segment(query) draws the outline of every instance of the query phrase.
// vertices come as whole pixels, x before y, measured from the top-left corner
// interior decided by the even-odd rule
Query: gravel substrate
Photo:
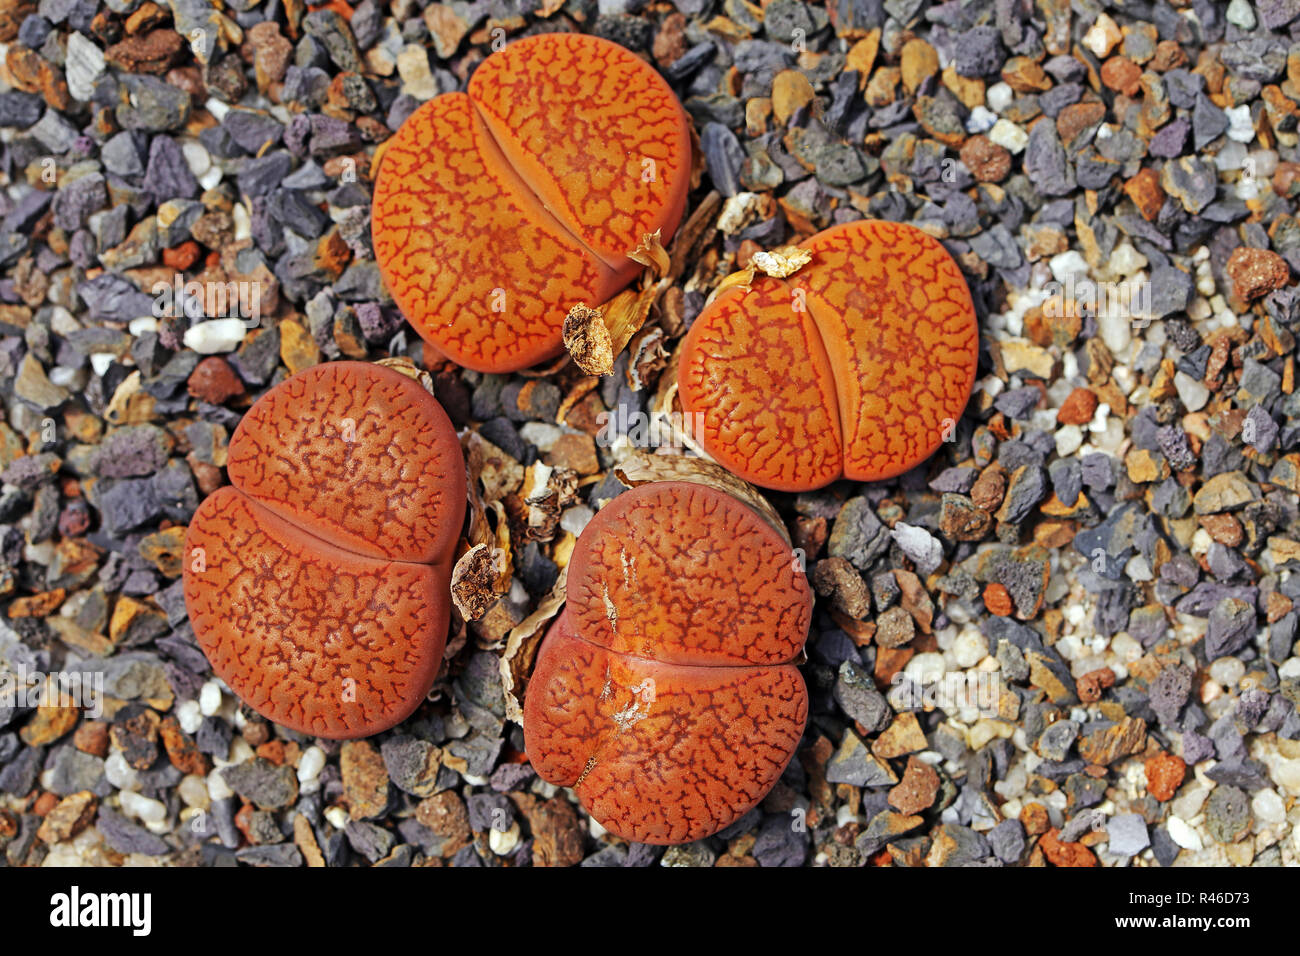
[[[296,1],[0,0],[0,390],[0,670],[102,676],[102,708],[40,707],[0,693],[0,858],[8,864],[482,865],[1294,865],[1300,862],[1300,520],[1300,394],[1294,389],[1300,259],[1300,1],[834,0],[823,7],[790,0],[371,2],[306,9]],[[708,164],[687,211],[705,210],[691,255],[609,377],[596,380],[561,362],[539,375],[489,376],[433,364],[433,388],[466,440],[485,511],[515,570],[476,622],[454,625],[442,677],[416,717],[380,737],[339,745],[266,724],[213,679],[187,621],[179,583],[184,528],[202,497],[224,484],[225,446],[244,409],[285,375],[332,358],[423,357],[419,342],[385,293],[369,242],[373,151],[424,99],[459,88],[496,41],[547,30],[581,30],[615,40],[651,59],[681,96]],[[716,285],[759,253],[862,216],[912,222],[942,240],[964,270],[980,312],[980,376],[968,411],[934,459],[896,480],[768,496],[785,520],[820,596],[804,667],[813,713],[799,753],[763,804],[717,837],[669,849],[617,842],[529,769],[499,674],[508,635],[548,597],[586,520],[621,488],[612,468],[640,449],[599,434],[602,412],[625,422],[664,395],[677,342]],[[238,304],[174,300],[178,269],[184,279],[245,289]]]

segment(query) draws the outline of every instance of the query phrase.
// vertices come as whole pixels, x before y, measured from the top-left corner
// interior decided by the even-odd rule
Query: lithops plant
[[[372,230],[376,259],[396,303],[420,335],[441,354],[466,367],[489,372],[514,371],[561,354],[563,320],[573,304],[600,305],[629,283],[644,267],[631,257],[647,234],[658,231],[665,245],[681,219],[689,187],[691,147],[687,120],[672,91],[654,69],[621,45],[579,34],[545,34],[515,41],[487,58],[476,70],[465,93],[447,93],[423,104],[384,145],[374,189]]]
[[[184,594],[195,634],[215,673],[247,704],[268,719],[298,731],[328,738],[356,738],[387,729],[408,716],[428,693],[441,663],[450,613],[449,585],[452,557],[464,515],[466,488],[463,461],[454,429],[437,401],[416,381],[387,367],[356,362],[337,362],[305,369],[264,394],[243,417],[228,446],[230,484],[206,498],[196,513],[185,537]]]
[[[681,480],[648,483],[620,495],[597,514],[580,535],[569,566],[566,607],[543,641],[524,704],[526,753],[539,774],[551,783],[570,787],[601,826],[631,841],[661,844],[689,842],[716,832],[742,816],[768,793],[791,759],[805,726],[808,708],[806,686],[796,665],[808,633],[812,603],[810,588],[786,538],[749,506],[712,487]]]
[[[702,448],[731,471],[760,486],[787,491],[814,490],[842,477],[868,482],[896,476],[928,458],[953,431],[973,388],[978,352],[978,328],[970,292],[955,262],[936,240],[912,226],[868,219],[832,227],[799,245],[811,255],[809,263],[787,279],[760,276],[749,286],[729,287],[702,311],[684,341],[678,379],[680,399]]]

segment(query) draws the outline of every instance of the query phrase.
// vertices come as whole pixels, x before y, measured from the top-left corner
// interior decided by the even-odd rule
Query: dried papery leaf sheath
[[[807,692],[795,662],[803,649],[811,613],[811,591],[786,542],[748,506],[722,492],[693,482],[654,482],[624,493],[599,512],[580,537],[569,567],[567,606],[542,643],[524,707],[525,742],[532,764],[547,781],[572,788],[600,825],[626,839],[659,844],[687,842],[715,833],[747,812],[771,789],[793,754],[807,718]]]
[[[417,382],[397,371],[366,363],[340,362],[308,368],[265,394],[244,417],[229,443],[229,486],[202,502],[187,531],[184,574],[185,599],[197,640],[219,677],[264,717],[299,731],[329,738],[358,738],[386,729],[408,716],[426,695],[439,669],[448,623],[450,562],[462,521],[465,497],[464,467],[454,429],[435,399]]]
[[[573,303],[604,303],[643,269],[632,257],[647,234],[658,230],[666,242],[682,217],[689,184],[690,144],[688,125],[675,96],[654,69],[618,45],[583,34],[544,34],[512,43],[480,64],[466,91],[435,97],[415,112],[386,144],[375,184],[372,230],[377,261],[397,304],[424,339],[457,363],[481,371],[510,372],[560,355],[564,317]]]
[[[748,288],[731,288],[709,304],[693,324],[684,343],[678,381],[683,409],[700,417],[702,431],[694,436],[716,461],[758,485],[793,492],[821,487],[840,477],[869,481],[896,476],[926,459],[953,430],[971,393],[977,362],[978,328],[970,293],[956,264],[937,241],[912,226],[879,221],[860,221],[833,227],[800,244],[812,260],[787,279],[758,276]]]

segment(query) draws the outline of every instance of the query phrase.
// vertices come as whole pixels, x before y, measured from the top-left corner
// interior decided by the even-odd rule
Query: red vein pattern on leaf
[[[690,139],[685,116],[670,89],[653,68],[619,45],[585,34],[545,34],[516,41],[480,64],[465,93],[444,94],[422,105],[386,143],[376,176],[371,229],[377,262],[397,305],[427,342],[456,363],[482,371],[509,372],[552,358],[562,353],[562,324],[570,306],[580,301],[596,306],[608,300],[642,270],[629,256],[645,233],[659,229],[666,245],[683,214],[689,185]]]
[[[446,601],[436,599],[437,575],[431,566],[371,559],[350,553],[307,535],[231,488],[224,488],[205,499],[188,530],[185,553],[200,549],[207,567],[199,574],[186,574],[183,587],[195,636],[217,675],[257,711],[291,728],[326,737],[362,737],[404,719],[421,702],[439,667],[448,614]]]
[[[592,519],[575,548],[570,563],[568,595],[577,632],[586,639],[624,654],[683,664],[778,664],[794,660],[806,637],[811,615],[811,591],[802,572],[797,572],[789,545],[747,506],[728,495],[694,483],[664,481],[618,497]]]
[[[539,774],[554,784],[573,787],[585,807],[605,828],[626,839],[659,844],[687,842],[714,833],[743,816],[767,794],[790,761],[808,718],[806,685],[796,667],[712,667],[662,663],[615,653],[574,636],[567,611],[552,627],[541,650],[524,709],[528,754]]]
[[[196,639],[217,673],[238,696],[268,719],[305,733],[334,738],[366,736],[392,726],[412,713],[432,685],[441,661],[450,614],[447,584],[465,501],[465,474],[455,430],[435,399],[416,382],[394,370],[359,362],[337,362],[305,370],[277,385],[254,404],[236,430],[229,447],[230,487],[219,489],[199,506],[187,530],[183,589]]]
[[[900,474],[932,454],[942,441],[946,423],[959,419],[973,387],[978,347],[978,329],[969,290],[955,262],[936,240],[915,228],[882,221],[865,221],[828,229],[801,244],[812,253],[816,267],[792,277],[807,284],[809,306],[825,340],[836,344],[829,349],[839,392],[843,432],[846,437],[845,476],[857,480],[878,480]]]
[[[446,558],[459,532],[459,522],[447,520],[460,503],[450,498],[463,484],[463,462],[453,427],[434,398],[417,383],[398,372],[366,363],[334,362],[307,369],[265,394],[243,417],[229,445],[228,470],[233,484],[274,512],[313,533],[365,555],[426,563]]]
[[[720,463],[756,484],[787,491],[811,490],[829,483],[842,473],[830,463],[840,455],[843,475],[854,480],[881,480],[907,471],[933,453],[962,413],[973,386],[978,354],[978,328],[970,293],[956,264],[937,241],[912,226],[879,221],[858,221],[831,228],[803,242],[813,260],[783,284],[761,277],[743,302],[732,292],[719,297],[698,316],[685,341],[678,380],[684,409],[704,415],[701,445]],[[771,329],[809,329],[807,333],[773,342]],[[825,424],[827,394],[834,395],[835,430]],[[768,341],[773,351],[759,353]]]
[[[558,354],[565,311],[553,303],[606,300],[620,285],[607,267],[565,233],[503,162],[489,161],[497,152],[465,94],[446,94],[423,104],[387,143],[374,193],[374,243],[377,262],[398,306],[422,336],[433,342],[441,353],[466,367],[506,371],[525,367]]]
[[[680,219],[685,192],[682,185],[689,174],[690,143],[675,95],[658,73],[618,45],[580,34],[553,34],[519,40],[486,60],[470,81],[469,93],[513,166],[574,234],[616,268],[639,243],[641,235],[663,227],[670,234]]]
[[[809,587],[786,542],[747,506],[724,493],[688,482],[656,482],[619,495],[587,525],[571,559],[567,607],[543,641],[524,704],[525,741],[531,762],[545,780],[573,788],[601,825],[628,840],[674,844],[700,838],[727,826],[761,800],[787,766],[807,721],[807,689],[794,662],[806,638],[812,603]]]
[[[684,402],[701,413],[699,438],[706,448],[727,448],[730,453],[729,467],[741,477],[769,487],[792,490],[823,485],[839,477],[843,469],[839,417],[829,359],[808,309],[796,310],[791,287],[783,280],[759,277],[750,290],[726,290],[712,305],[707,320],[694,323],[688,346],[683,349],[679,380]]]

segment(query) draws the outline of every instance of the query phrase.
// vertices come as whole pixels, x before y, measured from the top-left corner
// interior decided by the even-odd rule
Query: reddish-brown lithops
[[[709,454],[736,474],[764,487],[794,491],[815,489],[841,477],[869,481],[896,476],[926,459],[953,430],[970,396],[977,362],[978,329],[970,293],[955,262],[937,241],[914,227],[882,221],[860,221],[833,227],[800,244],[812,261],[788,279],[760,277],[749,287],[728,288],[699,315],[684,342],[678,380],[682,406],[698,424],[695,437]]]
[[[450,562],[463,517],[466,477],[455,431],[438,403],[419,383],[392,369],[354,361],[317,366],[291,377],[262,397],[243,418],[229,445],[229,486],[205,499],[190,524],[186,539],[184,585],[186,602],[197,639],[215,671],[240,698],[270,720],[327,739],[361,737],[390,727],[410,714],[428,692],[441,662],[449,616]]]
[[[526,752],[540,775],[552,783],[571,787],[601,826],[631,841],[665,844],[696,840],[722,829],[753,807],[773,786],[793,754],[807,721],[807,692],[796,662],[806,639],[812,604],[811,591],[786,539],[752,509],[731,496],[701,484],[673,481],[647,484],[622,494],[597,514],[581,535],[569,566],[567,606],[543,641],[524,705]]]
[[[576,34],[545,34],[514,41],[479,65],[465,93],[450,93],[426,102],[385,145],[374,191],[372,228],[376,258],[397,305],[428,343],[459,364],[482,371],[513,371],[560,354],[563,319],[572,305],[602,303],[628,283],[642,267],[629,256],[656,229],[666,244],[682,216],[689,184],[691,149],[687,121],[672,91],[654,69],[626,49],[595,37]]]

